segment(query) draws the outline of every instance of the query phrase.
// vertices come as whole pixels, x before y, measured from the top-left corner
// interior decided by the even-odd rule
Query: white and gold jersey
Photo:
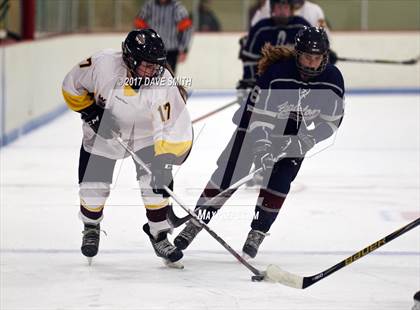
[[[127,69],[122,58],[122,53],[114,50],[106,49],[95,54],[91,57],[75,66],[66,76],[63,82],[63,95],[69,108],[75,111],[80,111],[93,104],[98,104],[106,109],[105,111],[112,114],[120,128],[121,137],[136,151],[145,147],[154,145],[155,155],[166,154],[173,154],[179,157],[185,155],[190,149],[192,145],[192,123],[183,98],[170,72],[166,68],[160,80],[149,80],[146,86],[144,82],[137,91],[130,87],[127,75]],[[107,140],[95,134],[88,124],[83,123],[83,146],[87,152],[113,159],[119,159],[128,155],[118,142],[114,139]]]

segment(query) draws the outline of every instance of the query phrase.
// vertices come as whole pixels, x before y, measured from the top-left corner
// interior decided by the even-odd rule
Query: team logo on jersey
[[[298,101],[296,105],[291,104],[287,101],[283,103],[278,106],[279,116],[282,120],[283,119],[291,118],[296,121],[302,120],[305,121],[313,119],[320,114],[320,109],[310,109],[308,105],[305,106],[302,101],[311,93],[311,89],[307,89],[299,88],[298,91]]]
[[[299,103],[301,103],[301,99],[302,100],[308,96],[311,90],[309,89],[305,89],[299,88]]]
[[[144,34],[140,34],[136,36],[136,40],[139,44],[144,45],[146,40],[145,41],[145,36]]]
[[[292,104],[287,101],[277,106],[279,107],[278,108],[278,117],[281,119],[286,119],[291,118],[295,120],[296,121],[298,121],[298,118],[302,118],[302,117],[307,121],[313,119],[319,115],[321,111],[318,109],[310,109],[308,105],[307,105],[303,107],[299,104]]]

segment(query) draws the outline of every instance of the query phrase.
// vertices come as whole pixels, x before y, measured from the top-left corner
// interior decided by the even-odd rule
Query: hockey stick
[[[217,109],[203,115],[193,120],[192,121],[193,124],[211,116],[221,111],[226,109],[235,104],[238,103],[237,99],[236,99],[233,101],[228,103]]]
[[[387,64],[406,65],[412,65],[416,64],[419,60],[420,56],[416,58],[400,61],[392,60],[374,59],[370,59],[352,58],[338,57],[337,59],[338,61],[351,62],[368,63]]]
[[[348,257],[337,264],[315,275],[304,277],[286,271],[275,265],[269,265],[267,269],[265,277],[261,279],[261,276],[254,276],[251,278],[255,281],[260,281],[264,279],[276,282],[295,288],[304,289],[325,278],[335,272],[349,265],[364,256],[370,253],[394,239],[400,236],[414,228],[420,224],[420,218],[417,219],[403,227],[381,239],[375,242],[363,249]]]
[[[264,168],[259,168],[238,181],[230,186],[230,187],[226,189],[206,202],[198,208],[197,208],[193,211],[195,212],[208,206],[210,206],[216,202],[217,200],[221,199],[235,191],[236,189],[250,180],[257,174],[264,170],[262,169]],[[172,212],[169,216],[172,223],[174,227],[178,227],[180,226],[191,219],[192,217],[190,214],[185,216],[181,218],[178,217]]]
[[[181,200],[171,189],[164,185],[163,188],[182,209],[183,209],[196,221],[217,241],[229,252],[243,265],[247,268],[256,276],[260,277],[264,277],[266,272],[261,271],[256,268],[249,263],[218,235],[210,228],[191,210],[183,204]],[[145,170],[148,175],[152,174],[151,170],[147,166],[133,150],[118,136],[114,133],[114,137],[125,150],[133,157],[134,161],[138,164]]]
[[[217,241],[243,265],[255,275],[250,278],[254,281],[268,280],[276,282],[295,288],[305,289],[335,272],[349,265],[360,258],[370,253],[394,239],[414,228],[420,224],[420,217],[396,231],[390,234],[384,238],[377,241],[365,248],[326,270],[315,275],[307,277],[303,277],[286,271],[275,265],[269,265],[265,271],[261,271],[250,264],[232,248],[219,236],[202,221],[193,211],[186,207],[176,195],[166,186],[163,187],[175,201]],[[120,137],[115,136],[118,142],[132,155],[134,160],[149,174],[151,174],[150,170],[145,164]]]
[[[217,203],[218,200],[230,195],[238,188],[249,181],[253,179],[254,176],[262,172],[264,169],[261,167],[251,172],[246,176],[236,182],[229,187],[224,190],[217,195],[213,197],[209,200],[194,210],[195,212],[208,206],[211,206]],[[171,222],[173,223],[174,227],[178,227],[188,221],[191,217],[190,215],[184,216],[186,217],[179,218],[172,212],[170,215]],[[286,153],[283,153],[276,157],[276,161],[286,156]]]

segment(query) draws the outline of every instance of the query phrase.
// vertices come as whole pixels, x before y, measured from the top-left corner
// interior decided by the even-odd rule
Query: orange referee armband
[[[142,18],[137,17],[134,22],[134,25],[136,29],[142,29],[149,28],[149,27],[145,20],[141,19]]]
[[[177,28],[179,32],[183,32],[184,31],[192,26],[192,20],[189,18],[184,18],[177,24]]]

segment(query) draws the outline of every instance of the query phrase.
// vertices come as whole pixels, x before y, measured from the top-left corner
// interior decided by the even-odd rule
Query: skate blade
[[[92,257],[87,257],[88,265],[91,266],[92,264],[92,260],[93,262]]]
[[[164,259],[163,260],[163,261],[165,265],[166,266],[170,268],[179,269],[184,269],[184,265],[180,262],[179,261],[175,262],[171,262],[171,261]]]
[[[253,258],[244,252],[242,252],[242,258],[246,261],[252,260]]]

